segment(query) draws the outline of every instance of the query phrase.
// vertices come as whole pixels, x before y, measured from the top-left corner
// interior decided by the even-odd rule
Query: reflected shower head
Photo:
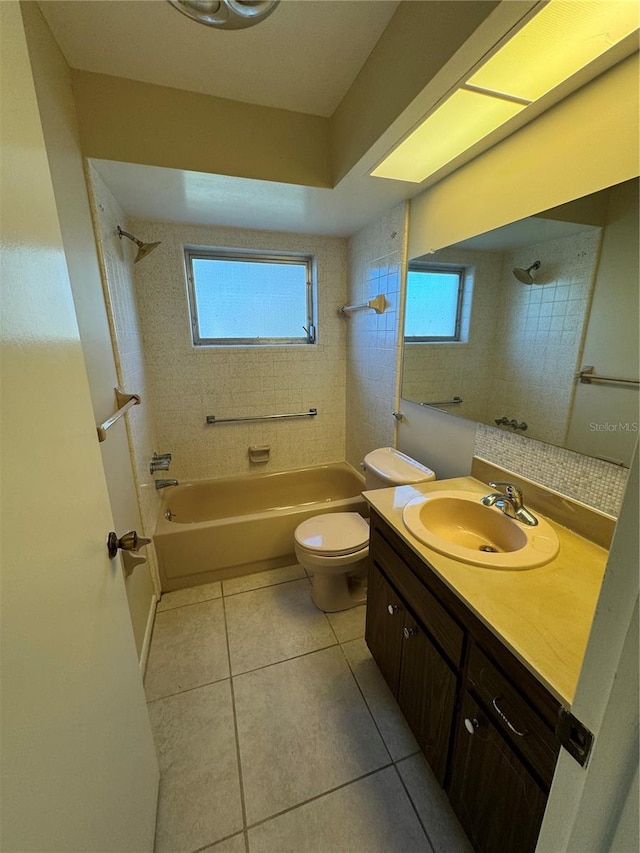
[[[158,246],[161,242],[145,243],[135,237],[131,234],[121,229],[120,226],[117,226],[118,235],[121,240],[123,236],[133,241],[138,246],[138,252],[134,260],[135,264],[144,258]]]
[[[517,280],[526,285],[530,285],[535,283],[533,276],[531,274],[532,271],[537,271],[541,265],[541,261],[535,261],[532,265],[525,269],[515,267],[512,271]]]

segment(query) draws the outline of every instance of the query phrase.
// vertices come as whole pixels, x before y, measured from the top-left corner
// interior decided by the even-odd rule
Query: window
[[[464,268],[443,267],[412,264],[408,269],[405,320],[405,340],[411,342],[434,341],[461,341],[460,333],[464,282]]]
[[[309,256],[280,254],[276,255],[226,250],[186,248],[185,252],[193,341],[195,345],[226,345],[313,344],[317,338],[313,315],[313,259]]]

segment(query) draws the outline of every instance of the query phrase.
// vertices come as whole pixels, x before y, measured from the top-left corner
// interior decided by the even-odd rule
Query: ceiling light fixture
[[[253,26],[259,23],[272,13],[280,0],[167,0],[178,10],[185,15],[198,22],[208,26],[224,29],[238,29]]]
[[[370,173],[374,176],[419,183],[506,123],[620,42],[638,29],[638,7],[635,2],[602,0],[579,2],[572,0],[551,0],[428,116]]]

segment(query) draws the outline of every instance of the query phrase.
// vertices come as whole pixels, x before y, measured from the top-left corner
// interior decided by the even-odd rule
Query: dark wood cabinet
[[[366,641],[437,779],[447,792],[454,809],[477,852],[484,853],[523,853],[534,851],[559,750],[554,728],[561,705],[439,578],[430,566],[413,552],[384,520],[372,511]]]
[[[411,613],[377,566],[372,564],[369,574],[367,616],[365,638],[381,672],[397,700],[412,731],[440,784],[444,783],[452,727],[456,688],[455,675],[428,635]]]
[[[456,747],[453,757],[449,795],[453,808],[475,849],[484,853],[534,853],[548,794],[540,786],[512,748],[470,693],[466,692],[459,717]]]

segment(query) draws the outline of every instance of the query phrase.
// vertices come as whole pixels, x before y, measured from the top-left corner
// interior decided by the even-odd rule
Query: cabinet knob
[[[412,636],[416,634],[416,629],[411,627],[404,627],[403,632],[404,637],[407,639],[411,638]]]
[[[470,734],[474,734],[479,727],[479,723],[477,719],[473,718],[474,719],[465,718],[464,723],[465,727]]]
[[[395,604],[389,604],[387,608],[387,610],[390,615],[394,615],[395,613],[399,611],[399,606]]]

